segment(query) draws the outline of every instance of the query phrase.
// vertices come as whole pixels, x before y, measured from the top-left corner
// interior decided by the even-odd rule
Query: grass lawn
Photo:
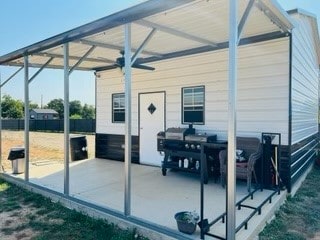
[[[109,224],[104,220],[97,220],[72,210],[65,208],[61,204],[51,202],[51,200],[40,195],[27,191],[5,181],[0,178],[0,239],[4,240],[19,239],[17,240],[28,239],[46,240],[51,239],[55,240],[60,239],[76,240],[81,239],[91,240],[108,239],[114,240],[127,239],[133,239],[142,240],[147,238],[140,236],[133,230],[122,230],[113,224]]]
[[[276,215],[275,219],[269,224],[265,228],[259,235],[259,240],[285,240],[320,239],[320,167],[316,165],[309,174],[299,190],[297,192],[294,197],[289,197],[284,205],[280,209]]]

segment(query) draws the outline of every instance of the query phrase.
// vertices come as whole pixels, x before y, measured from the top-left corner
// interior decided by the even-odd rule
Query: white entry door
[[[140,124],[139,147],[140,147],[140,163],[149,165],[160,166],[163,158],[157,151],[157,132],[164,131],[165,123],[165,111],[164,107],[165,101],[165,92],[160,92],[158,93],[148,93],[139,95],[140,104],[139,108]]]

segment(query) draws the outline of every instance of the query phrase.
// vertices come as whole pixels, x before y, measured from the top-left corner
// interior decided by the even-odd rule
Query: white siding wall
[[[318,132],[318,86],[319,78],[318,73],[319,69],[317,59],[314,42],[312,38],[312,31],[310,23],[306,17],[301,15],[296,14],[294,16],[297,20],[295,29],[293,31],[292,58],[292,144],[296,143]]]
[[[164,61],[152,64],[156,71],[133,70],[132,118],[133,124],[132,135],[138,135],[138,94],[146,92],[166,91],[166,127],[182,127],[181,122],[181,87],[205,85],[205,125],[195,125],[196,130],[200,132],[216,133],[219,139],[227,139],[227,110],[228,50],[222,50],[214,52]],[[288,134],[288,99],[289,93],[288,89],[289,69],[288,38],[239,47],[238,94],[238,135],[260,137],[262,132],[278,132],[282,134],[283,144],[287,144]],[[124,134],[124,124],[112,123],[111,108],[112,93],[124,92],[124,84],[120,69],[103,72],[97,82],[97,133]]]

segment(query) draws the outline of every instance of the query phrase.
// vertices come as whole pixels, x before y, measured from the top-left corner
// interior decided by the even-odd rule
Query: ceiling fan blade
[[[132,67],[134,68],[146,70],[154,71],[155,69],[156,68],[144,65],[138,64],[133,64]]]

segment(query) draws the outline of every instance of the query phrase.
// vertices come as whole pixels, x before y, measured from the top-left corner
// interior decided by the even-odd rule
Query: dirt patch
[[[54,161],[63,162],[64,156],[64,133],[35,132],[30,132],[29,138],[30,144],[30,162],[33,163],[39,162],[47,160]],[[11,171],[11,161],[7,160],[11,147],[24,146],[24,131],[7,131],[3,130],[2,133],[2,164],[5,171]],[[89,158],[94,158],[95,144],[95,135],[85,135],[87,140],[88,148]]]
[[[37,209],[33,208],[28,207],[30,206],[24,205],[21,209],[11,212],[3,212],[1,213],[0,224],[0,239],[3,240],[24,240],[31,239],[37,235],[37,232],[29,228],[25,228],[19,229],[19,226],[23,225],[28,223],[28,216],[35,213]]]

